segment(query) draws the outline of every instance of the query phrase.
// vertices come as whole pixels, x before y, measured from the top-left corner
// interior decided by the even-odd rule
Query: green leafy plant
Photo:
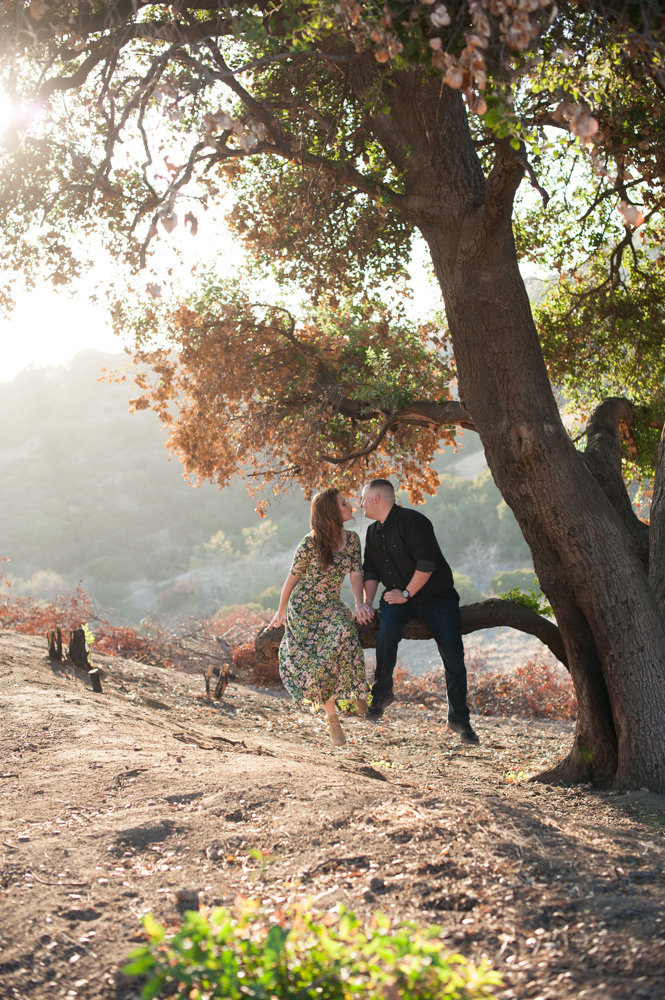
[[[520,605],[538,614],[548,616],[553,614],[553,610],[539,590],[533,589],[527,592],[523,591],[517,587],[508,591],[500,593],[499,596],[502,600],[509,601]]]
[[[268,868],[275,860],[274,855],[264,853],[260,848],[250,848],[248,851],[248,856],[252,858],[257,864],[259,876],[261,878],[265,878]]]
[[[444,953],[438,926],[421,929],[407,922],[394,927],[384,915],[375,915],[367,930],[353,914],[342,909],[339,915],[315,916],[306,906],[295,906],[278,918],[260,908],[259,904],[248,901],[235,914],[220,908],[209,913],[187,911],[181,929],[170,937],[149,913],[143,920],[149,943],[131,953],[125,974],[144,977],[143,1000],[166,997],[182,1000],[238,1000],[247,998],[283,1000],[346,1000],[356,995],[400,996],[401,1000],[479,1000],[492,997],[491,988],[500,985],[500,976],[485,963],[475,968],[461,955]]]

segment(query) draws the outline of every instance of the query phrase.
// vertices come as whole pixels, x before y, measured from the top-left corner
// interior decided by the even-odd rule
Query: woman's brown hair
[[[339,549],[343,524],[342,514],[338,501],[341,492],[335,488],[330,488],[316,494],[312,500],[310,522],[315,550],[323,568],[328,568],[332,563],[335,551]]]

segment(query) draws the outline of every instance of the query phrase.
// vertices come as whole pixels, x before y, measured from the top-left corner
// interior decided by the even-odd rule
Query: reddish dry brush
[[[152,662],[156,659],[152,639],[144,635],[140,635],[133,626],[115,626],[104,620],[95,632],[95,648],[98,652],[136,660],[140,662]]]
[[[272,616],[240,605],[232,610],[211,620],[210,627],[216,634],[222,636],[230,647],[235,674],[242,681],[260,686],[273,686],[281,684],[277,658],[269,659],[257,655],[254,643],[255,635],[268,624]]]
[[[251,640],[270,618],[241,606],[224,616],[204,619],[190,619],[168,628],[160,624],[147,621],[140,631],[133,626],[113,624],[96,616],[93,602],[79,584],[72,593],[59,595],[50,602],[14,594],[12,584],[5,574],[0,574],[0,629],[10,629],[25,634],[44,635],[50,630],[60,630],[66,634],[86,625],[94,634],[95,652],[165,667],[173,667],[192,672],[206,672],[213,666],[224,665],[227,671],[232,662],[239,667],[238,675],[248,674],[253,683],[274,683],[272,666],[257,661]]]
[[[525,663],[507,672],[488,672],[472,679],[473,697],[480,715],[497,715],[558,720],[575,720],[577,713],[577,703],[571,678],[563,666],[546,654],[536,654]]]
[[[12,582],[4,574],[0,574],[0,630],[8,629],[25,634],[44,634],[50,629],[60,628],[65,633],[80,628],[89,618],[92,612],[92,601],[78,584],[73,593],[57,595],[52,602],[34,600],[31,596],[19,596],[12,591]]]
[[[577,712],[577,704],[570,676],[561,665],[545,654],[536,654],[523,665],[504,671],[489,670],[483,656],[467,656],[470,707],[480,715],[491,716],[510,716],[535,719],[574,720]],[[395,690],[402,699],[430,703],[446,699],[445,677],[442,669],[416,676],[409,675],[399,664],[395,673]]]

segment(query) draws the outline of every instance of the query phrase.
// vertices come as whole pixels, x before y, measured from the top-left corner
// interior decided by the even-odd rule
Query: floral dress
[[[360,540],[357,534],[349,531],[343,549],[335,553],[332,564],[324,570],[320,565],[311,534],[307,535],[297,547],[290,572],[299,577],[291,594],[286,613],[285,630],[279,651],[280,675],[286,689],[295,700],[322,704],[332,698],[345,700],[367,698],[367,687],[364,658],[351,610],[340,598],[341,585],[347,573],[353,571],[362,572]]]

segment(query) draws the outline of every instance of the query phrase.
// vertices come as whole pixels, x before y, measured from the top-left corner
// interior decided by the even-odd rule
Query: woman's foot
[[[328,715],[327,718],[331,743],[335,746],[342,746],[346,744],[346,739],[342,729],[337,715]]]
[[[367,713],[368,707],[368,703],[363,699],[355,699],[354,703],[356,711],[359,716],[363,716]]]

